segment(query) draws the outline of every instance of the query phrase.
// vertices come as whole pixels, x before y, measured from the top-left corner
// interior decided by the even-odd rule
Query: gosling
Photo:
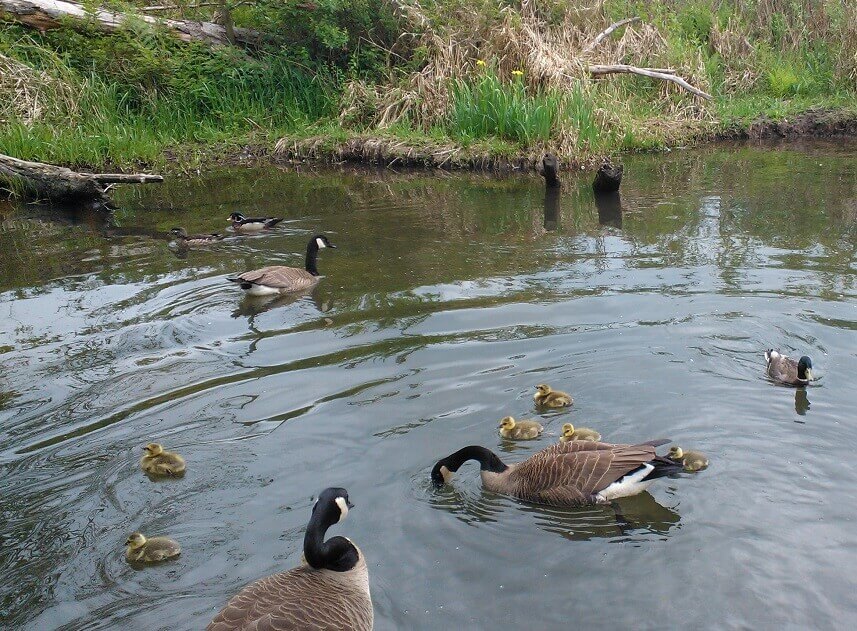
[[[503,438],[515,440],[525,440],[537,438],[543,432],[543,426],[538,422],[529,420],[517,421],[512,416],[507,416],[502,419],[499,426],[499,433]]]
[[[184,459],[178,454],[173,452],[165,451],[161,445],[157,443],[150,443],[142,448],[146,453],[141,459],[140,464],[143,471],[151,475],[164,476],[176,476],[184,473],[186,465]]]
[[[177,542],[167,537],[157,537],[147,538],[139,532],[135,532],[130,535],[126,541],[127,547],[125,557],[127,562],[132,563],[155,563],[167,560],[178,556],[181,552],[181,548]]]
[[[573,402],[573,398],[567,393],[553,390],[549,385],[541,384],[535,387],[537,391],[534,395],[534,400],[537,406],[549,408],[557,408],[570,406]]]
[[[702,453],[695,451],[684,451],[679,446],[674,446],[669,449],[668,458],[683,465],[684,472],[696,472],[706,468],[709,463],[708,458]]]
[[[583,441],[600,442],[601,436],[599,432],[591,429],[582,427],[576,428],[570,423],[565,423],[562,427],[562,434],[560,438],[560,442],[579,441]]]

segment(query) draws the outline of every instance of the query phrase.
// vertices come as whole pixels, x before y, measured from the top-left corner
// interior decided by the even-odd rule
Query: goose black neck
[[[308,564],[315,569],[326,569],[339,572],[348,571],[356,565],[359,559],[359,554],[355,546],[344,537],[333,537],[327,541],[323,540],[328,528],[338,521],[338,511],[335,516],[319,507],[312,514],[305,533],[304,542],[304,556]]]
[[[452,472],[457,471],[463,463],[469,460],[477,460],[480,464],[480,470],[498,473],[502,473],[508,468],[495,453],[481,446],[469,446],[459,450],[440,461],[436,464],[432,476],[435,480],[440,475],[440,468],[445,467]]]
[[[314,276],[318,276],[319,274],[316,266],[318,253],[319,248],[315,238],[314,238],[309,241],[307,246],[305,262],[305,270]]]

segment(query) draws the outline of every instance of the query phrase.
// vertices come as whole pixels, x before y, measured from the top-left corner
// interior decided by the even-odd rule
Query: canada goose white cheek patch
[[[316,243],[319,249],[322,249],[327,247],[321,238],[316,238]]]
[[[340,510],[340,517],[338,521],[339,522],[343,521],[347,515],[349,511],[346,500],[342,497],[336,497],[335,501]]]
[[[441,466],[440,472],[445,483],[449,483],[453,476],[452,472],[445,466]]]

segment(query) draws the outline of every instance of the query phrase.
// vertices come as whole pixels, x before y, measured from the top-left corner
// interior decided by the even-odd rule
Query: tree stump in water
[[[614,165],[609,160],[605,160],[599,168],[592,185],[593,190],[597,193],[605,193],[618,191],[620,186],[623,172],[623,165]]]
[[[15,192],[19,192],[31,198],[62,202],[92,201],[106,205],[110,201],[107,193],[110,184],[121,183],[140,183],[163,182],[163,176],[144,174],[101,174],[79,173],[64,167],[35,162],[26,161],[0,154],[0,180],[8,183]]]
[[[542,174],[545,179],[546,186],[549,188],[557,188],[561,185],[558,175],[558,159],[552,154],[546,154],[543,158],[542,164],[543,168]]]

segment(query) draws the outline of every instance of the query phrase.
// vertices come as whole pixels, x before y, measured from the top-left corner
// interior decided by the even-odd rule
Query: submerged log
[[[250,29],[234,27],[231,32],[223,26],[209,22],[167,19],[160,19],[153,16],[121,13],[99,8],[89,9],[80,3],[62,0],[0,0],[0,20],[13,21],[41,31],[56,29],[66,25],[79,30],[95,27],[103,32],[112,33],[124,27],[129,20],[138,21],[161,26],[183,41],[199,41],[211,45],[229,45],[232,41],[229,34],[234,35],[234,42],[249,46],[257,46],[263,38],[261,33]]]
[[[594,179],[592,186],[594,192],[599,193],[615,192],[619,190],[623,172],[623,165],[620,164],[616,165],[612,164],[609,160],[605,160],[599,168]]]
[[[543,169],[542,174],[545,179],[546,186],[549,188],[556,188],[560,187],[560,181],[558,177],[558,161],[555,155],[551,154],[546,154],[543,158],[542,163]]]
[[[0,154],[0,181],[4,181],[16,190],[36,199],[45,199],[58,202],[73,201],[93,201],[101,203],[109,203],[107,192],[113,183],[142,183],[163,182],[163,176],[146,174],[118,174],[114,173],[102,174],[82,173],[63,167],[42,163],[26,161]]]

